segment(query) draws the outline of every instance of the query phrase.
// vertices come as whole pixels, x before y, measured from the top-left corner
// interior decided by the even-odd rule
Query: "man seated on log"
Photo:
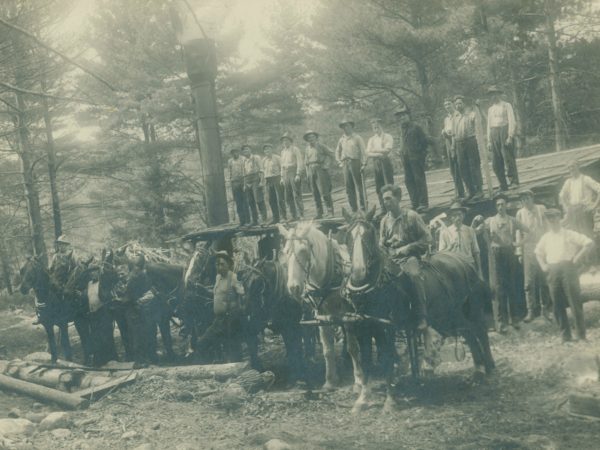
[[[244,299],[245,291],[243,285],[238,281],[237,276],[233,270],[233,258],[225,251],[219,251],[215,253],[217,274],[214,287],[214,301],[213,306],[215,318],[212,323],[202,336],[198,339],[197,348],[206,349],[222,343],[227,362],[239,361],[241,357],[241,341],[244,323]]]
[[[586,333],[580,291],[579,273],[578,269],[585,257],[593,248],[593,241],[583,234],[563,228],[561,224],[561,211],[554,209],[550,209],[545,212],[550,230],[542,236],[535,249],[535,254],[542,270],[547,273],[547,280],[553,305],[555,317],[560,329],[563,342],[571,341],[571,331],[566,311],[568,305],[571,309],[574,318],[577,340],[586,340]]]
[[[379,245],[393,260],[409,278],[414,289],[416,301],[414,305],[416,311],[418,323],[417,328],[421,331],[425,331],[428,327],[426,317],[426,301],[420,264],[420,257],[426,253],[432,240],[430,232],[419,214],[412,210],[401,207],[402,190],[400,186],[394,185],[384,185],[381,190],[385,208],[387,212],[380,223],[380,238]]]

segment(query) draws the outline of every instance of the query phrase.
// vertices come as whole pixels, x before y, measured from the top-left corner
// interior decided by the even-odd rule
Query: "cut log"
[[[145,369],[141,369],[137,372],[145,376],[150,375],[159,375],[182,379],[182,380],[195,379],[215,379],[222,381],[239,376],[239,375],[250,368],[248,362],[237,362],[235,363],[200,365],[196,365],[173,367],[153,367]]]
[[[81,390],[73,394],[89,400],[96,399],[125,385],[132,383],[136,380],[137,374],[132,372],[131,374],[113,379],[101,385],[97,386],[92,386],[88,388]]]
[[[66,393],[61,391],[21,380],[16,379],[6,375],[0,374],[0,389],[17,392],[34,398],[42,401],[55,403],[69,409],[84,409],[89,405],[89,401],[75,394]]]
[[[600,397],[597,393],[595,394],[574,393],[569,395],[569,413],[575,415],[592,417],[600,419]]]
[[[0,372],[15,378],[68,392],[74,387],[79,385],[80,380],[84,374],[80,369],[67,369],[49,368],[25,361],[15,360],[17,361],[0,361]]]

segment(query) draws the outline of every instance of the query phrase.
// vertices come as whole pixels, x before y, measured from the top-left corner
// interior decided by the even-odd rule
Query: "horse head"
[[[347,234],[347,244],[348,248],[351,253],[351,271],[348,279],[347,286],[350,290],[361,290],[369,287],[374,277],[375,272],[379,267],[379,255],[377,243],[377,233],[376,228],[371,224],[375,211],[374,207],[367,213],[359,212],[352,216],[343,209],[344,216],[348,225]]]
[[[47,273],[43,264],[42,257],[38,255],[28,257],[24,264],[19,270],[21,282],[19,290],[23,294],[27,294],[32,289],[39,289],[44,280],[43,275]],[[46,282],[48,281],[46,276]]]

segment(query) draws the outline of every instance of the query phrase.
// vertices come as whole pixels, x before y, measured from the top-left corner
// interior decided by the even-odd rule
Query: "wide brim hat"
[[[410,114],[410,110],[408,107],[404,107],[394,112],[394,116],[399,117],[397,116],[408,115]]]
[[[454,102],[460,99],[460,100],[464,100],[465,99],[464,95],[462,95],[458,94],[460,95],[455,95],[453,98],[453,100]]]
[[[461,211],[464,213],[465,213],[469,210],[459,202],[455,202],[453,203],[452,203],[448,211],[450,212],[457,211]]]
[[[545,218],[553,218],[558,217],[558,218],[562,217],[562,213],[559,209],[553,208],[551,208],[544,211]]]
[[[71,243],[64,234],[58,237],[55,242],[58,243],[70,245]]]
[[[520,197],[531,196],[533,199],[534,195],[534,192],[528,189],[520,192],[519,195]]]
[[[500,93],[501,95],[504,91],[497,86],[495,85],[491,85],[487,90],[487,94]]]
[[[280,137],[280,141],[287,139],[291,142],[293,142],[293,138],[291,134],[292,133],[286,132]]]
[[[311,135],[315,135],[318,139],[319,135],[319,133],[313,130],[308,130],[304,133],[303,138],[306,142],[307,141],[309,136]]]
[[[342,128],[343,128],[344,125],[349,124],[353,127],[355,126],[355,122],[351,119],[349,118],[345,118],[339,123],[339,127]]]
[[[264,150],[268,148],[273,149],[273,145],[269,143],[265,143],[262,147],[263,151]]]
[[[252,152],[252,148],[250,144],[244,144],[241,146],[241,150],[244,150],[246,148],[250,149]]]
[[[231,267],[233,267],[234,261],[233,263],[233,259],[226,251],[223,250],[215,252],[215,258],[221,258],[227,261],[228,265]]]
[[[240,151],[240,149],[238,148],[231,148],[229,152],[231,154],[235,152],[239,153]]]
[[[498,200],[502,199],[506,201],[508,204],[509,199],[507,195],[503,193],[498,193],[493,197],[493,201],[495,204]]]

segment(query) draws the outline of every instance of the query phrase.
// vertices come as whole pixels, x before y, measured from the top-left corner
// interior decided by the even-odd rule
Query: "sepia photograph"
[[[211,450],[592,450],[600,448],[600,0],[0,0],[0,450]]]

